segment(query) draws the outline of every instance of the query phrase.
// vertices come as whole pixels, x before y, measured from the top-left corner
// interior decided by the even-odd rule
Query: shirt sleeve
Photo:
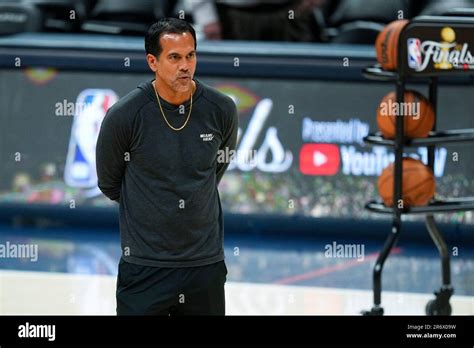
[[[226,128],[224,132],[224,138],[219,150],[224,152],[231,153],[230,151],[235,150],[236,148],[238,129],[238,114],[237,109],[235,103],[231,100],[229,104],[230,105],[229,110],[228,120]],[[217,185],[219,185],[223,175],[230,163],[229,161],[219,162],[218,160],[216,173],[217,181]]]
[[[129,149],[130,129],[125,123],[124,117],[112,107],[107,113],[101,125],[96,146],[96,167],[98,179],[98,188],[110,199],[116,201],[120,200],[120,194],[122,181],[125,171],[127,162],[130,156]]]
[[[204,27],[205,25],[219,21],[218,15],[214,0],[192,0],[194,1],[189,1],[190,11],[192,14],[194,22],[196,25]]]

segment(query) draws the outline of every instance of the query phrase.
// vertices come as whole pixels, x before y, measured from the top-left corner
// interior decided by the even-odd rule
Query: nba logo
[[[421,43],[419,39],[413,38],[409,38],[407,41],[408,63],[409,67],[416,70],[420,68],[422,63],[421,48],[420,50]]]
[[[72,187],[91,189],[87,196],[94,196],[101,193],[97,187],[97,179],[95,155],[96,144],[101,124],[107,110],[119,99],[115,92],[109,89],[86,89],[80,93],[76,100],[74,117],[65,168],[64,177],[66,184]]]

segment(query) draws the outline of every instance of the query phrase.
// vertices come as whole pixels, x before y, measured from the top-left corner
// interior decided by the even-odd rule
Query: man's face
[[[162,35],[160,39],[161,46],[163,50],[156,61],[151,62],[148,56],[148,61],[153,71],[156,71],[160,82],[164,83],[174,91],[180,93],[187,92],[192,90],[192,79],[194,75],[196,67],[196,53],[194,47],[194,40],[190,32],[186,32],[181,34],[167,33]]]

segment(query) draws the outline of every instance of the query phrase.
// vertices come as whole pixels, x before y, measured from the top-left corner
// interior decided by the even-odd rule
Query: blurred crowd
[[[303,176],[297,167],[292,167],[288,172],[281,175],[273,175],[256,170],[251,172],[230,171],[223,177],[220,188],[222,202],[228,212],[246,214],[268,214],[301,215],[315,217],[370,219],[388,219],[388,215],[373,213],[364,208],[367,201],[380,200],[377,188],[377,177],[362,177],[342,175],[330,176]],[[25,172],[18,172],[13,178],[12,187],[0,193],[0,202],[66,204],[70,204],[72,200],[78,205],[101,206],[115,206],[114,202],[102,195],[88,196],[86,190],[71,187],[65,184],[61,173],[62,169],[51,163],[45,163],[41,168],[40,176],[34,178]],[[438,179],[435,199],[469,196],[474,191],[474,181],[462,174],[449,173]],[[444,222],[474,224],[474,212],[457,212],[446,214],[438,214],[437,221]],[[424,215],[407,215],[405,220],[422,220]]]
[[[398,19],[408,19],[421,15],[449,15],[455,13],[460,14],[459,9],[474,9],[474,0],[20,0],[0,0],[0,35],[12,34],[22,32],[56,32],[144,36],[150,24],[163,17],[177,17],[193,23],[197,32],[198,40],[246,40],[372,44],[378,34],[388,22]],[[472,16],[472,11],[464,14]]]
[[[301,215],[315,217],[334,217],[365,219],[389,219],[390,215],[372,213],[365,208],[366,203],[373,200],[380,200],[377,188],[377,177],[362,177],[341,175],[331,176],[302,176],[297,167],[291,167],[290,172],[283,175],[273,175],[256,171],[251,173],[229,172],[223,177],[220,189],[223,203],[228,210],[234,213],[263,213],[293,215]],[[456,197],[469,196],[474,190],[474,181],[462,174],[452,173],[437,179],[437,189],[435,199],[442,199],[446,197]],[[441,214],[437,215],[437,221],[444,222],[474,224],[474,212],[456,212],[447,214]],[[423,220],[425,216],[421,215],[408,215],[404,218],[412,221]]]

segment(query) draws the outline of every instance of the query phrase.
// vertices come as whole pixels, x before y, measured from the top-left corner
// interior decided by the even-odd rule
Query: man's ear
[[[158,68],[158,58],[151,54],[147,54],[146,59],[147,57],[147,62],[150,68],[153,72],[156,72]]]

